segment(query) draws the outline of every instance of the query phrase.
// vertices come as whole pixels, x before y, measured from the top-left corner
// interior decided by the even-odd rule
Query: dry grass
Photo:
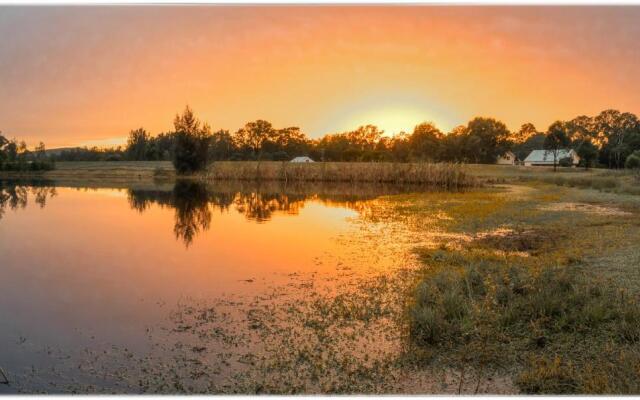
[[[618,171],[601,169],[559,168],[555,173],[552,168],[469,164],[385,163],[336,162],[303,164],[296,164],[288,162],[243,162],[221,161],[212,163],[204,174],[191,178],[202,178],[213,181],[248,181],[315,182],[346,182],[410,184],[419,184],[448,189],[478,186],[482,184],[533,182],[547,183],[559,186],[589,189],[605,192],[636,195],[640,194],[640,182],[634,174],[624,170]],[[55,171],[22,173],[8,172],[0,173],[4,178],[15,178],[36,176],[49,179],[66,181],[101,180],[132,181],[175,180],[176,174],[170,161],[121,161],[119,162],[57,162]]]
[[[464,264],[461,270],[445,268],[423,280],[416,289],[415,302],[409,310],[410,336],[422,357],[435,358],[441,362],[472,367],[479,377],[485,371],[510,365],[513,370],[520,370],[516,381],[521,390],[528,393],[638,393],[638,384],[640,360],[636,347],[640,337],[640,309],[633,298],[618,290],[586,278],[577,267],[554,266],[535,271],[523,266],[483,261],[479,263],[470,262],[461,254],[439,252],[432,255],[440,263]],[[616,349],[619,356],[606,359],[609,349]]]
[[[421,366],[448,366],[478,385],[491,373],[503,373],[511,378],[518,389],[526,393],[612,393],[623,394],[639,392],[640,364],[640,313],[636,275],[638,227],[626,212],[609,212],[629,200],[625,196],[532,183],[527,190],[496,192],[491,190],[475,191],[463,194],[467,201],[461,202],[445,198],[414,199],[402,207],[418,220],[423,208],[430,214],[434,207],[447,213],[446,227],[449,232],[458,232],[473,239],[456,243],[449,241],[436,248],[426,246],[417,250],[425,267],[407,307],[409,348],[406,356]],[[582,207],[548,207],[555,204],[579,204],[589,201]]]
[[[467,173],[462,166],[456,164],[404,163],[360,163],[338,162],[316,163],[262,162],[215,162],[208,169],[205,176],[206,180],[248,180],[298,182],[364,182],[381,183],[424,184],[444,188],[452,189],[478,186],[477,180]]]
[[[415,184],[446,189],[457,189],[479,186],[479,180],[470,174],[465,167],[459,164],[403,163],[384,163],[344,162],[313,163],[221,161],[212,163],[204,173],[182,178],[191,178],[209,181],[256,181],[261,182],[276,181],[290,183],[324,182],[355,183]],[[39,174],[46,179],[72,181],[99,179],[136,181],[176,180],[175,170],[169,161],[131,162],[61,162],[56,164],[56,170]]]
[[[120,162],[78,162],[57,162],[55,170],[45,172],[38,175],[43,178],[54,181],[58,184],[80,182],[84,183],[101,182],[126,183],[153,182],[160,170],[162,171],[172,179],[175,178],[175,172],[170,162],[148,162],[142,161]]]
[[[56,171],[65,171],[72,170],[77,171],[100,170],[133,170],[138,171],[142,170],[147,171],[152,171],[157,168],[163,168],[173,170],[172,162],[168,161],[115,161],[111,162],[107,161],[70,161],[66,162],[56,162]]]
[[[640,195],[640,181],[635,173],[628,170],[614,170],[594,168],[587,170],[580,168],[560,167],[555,173],[551,167],[535,167],[490,165],[470,164],[465,166],[466,170],[472,175],[484,183],[496,183],[539,182],[557,185],[557,186],[572,187],[583,189],[591,189],[603,192],[636,195]]]

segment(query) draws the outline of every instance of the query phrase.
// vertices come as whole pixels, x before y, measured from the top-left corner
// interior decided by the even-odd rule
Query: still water
[[[154,333],[192,331],[190,346],[206,365],[210,344],[197,343],[204,335],[176,315],[176,310],[205,302],[226,301],[226,317],[239,311],[247,300],[294,290],[305,299],[321,289],[328,293],[348,279],[393,270],[406,261],[407,249],[397,244],[387,226],[362,221],[371,211],[381,195],[398,193],[407,189],[382,187],[326,186],[286,187],[279,185],[256,186],[244,184],[206,186],[193,182],[118,188],[61,187],[48,183],[3,182],[0,186],[0,365],[11,379],[11,385],[0,385],[0,392],[145,392],[123,360],[145,357],[141,364],[165,364],[154,357],[180,347]],[[256,325],[244,316],[207,329],[219,332],[233,324]],[[235,366],[225,359],[215,374],[229,378],[224,370]],[[183,391],[177,386],[156,388],[160,392]],[[227,331],[227,346],[239,331]],[[226,389],[244,391],[227,382]],[[118,367],[126,377],[111,373]],[[136,372],[144,376],[148,369],[142,368]],[[211,386],[203,391],[221,391]],[[125,378],[136,383],[124,385]]]

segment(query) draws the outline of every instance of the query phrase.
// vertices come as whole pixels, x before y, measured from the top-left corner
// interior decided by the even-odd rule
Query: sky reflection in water
[[[279,284],[287,284],[294,274],[322,274],[327,277],[336,276],[338,268],[385,268],[393,265],[382,249],[371,249],[366,241],[354,242],[359,226],[354,222],[380,194],[397,193],[407,189],[394,187],[311,185],[299,187],[239,183],[213,187],[189,181],[142,187],[112,189],[58,187],[46,182],[6,182],[0,182],[0,318],[2,325],[0,333],[2,367],[17,374],[34,366],[41,368],[51,362],[46,356],[50,349],[72,349],[116,345],[142,351],[149,348],[146,332],[167,318],[168,310],[184,299],[238,298],[255,295]]]

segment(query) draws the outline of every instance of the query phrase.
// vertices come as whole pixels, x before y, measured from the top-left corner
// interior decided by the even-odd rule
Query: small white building
[[[496,164],[501,165],[515,165],[517,160],[517,159],[516,155],[512,152],[511,151],[507,151],[507,152],[497,158]]]
[[[299,156],[294,158],[289,162],[296,163],[312,163],[315,161],[310,158],[311,157],[303,156]]]
[[[524,159],[524,166],[554,166],[554,155],[552,150],[534,150]],[[577,166],[581,159],[573,149],[560,149],[557,153],[555,162],[557,166],[563,158],[570,158],[572,166]]]

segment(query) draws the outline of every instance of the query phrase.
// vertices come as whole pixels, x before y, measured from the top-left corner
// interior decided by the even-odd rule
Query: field
[[[156,161],[150,162],[144,161],[124,162],[89,162],[80,161],[76,162],[57,162],[54,170],[45,172],[30,172],[26,173],[12,172],[0,172],[0,177],[23,179],[45,179],[59,185],[82,186],[104,186],[121,187],[130,185],[153,184],[155,179],[154,175],[156,170],[168,171],[171,177],[175,176],[171,162]]]
[[[557,173],[550,167],[499,166],[495,165],[468,165],[466,167],[470,174],[485,182],[491,183],[510,182],[527,182],[536,181],[569,187],[590,188],[605,192],[611,192],[625,194],[640,194],[640,181],[636,173],[625,170],[591,169],[587,170],[580,168],[558,168]]]

